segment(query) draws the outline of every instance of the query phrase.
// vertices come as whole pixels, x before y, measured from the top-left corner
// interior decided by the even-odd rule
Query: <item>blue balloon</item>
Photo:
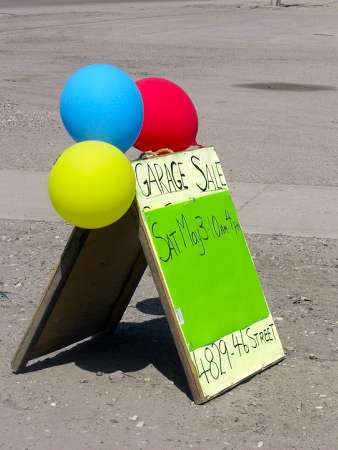
[[[67,81],[61,94],[60,103],[60,114],[65,127],[68,132],[75,141],[98,140],[110,143],[123,151],[127,151],[135,142],[141,130],[143,119],[143,104],[141,95],[135,82],[123,71],[111,65],[105,64],[93,64],[82,68],[75,72]]]

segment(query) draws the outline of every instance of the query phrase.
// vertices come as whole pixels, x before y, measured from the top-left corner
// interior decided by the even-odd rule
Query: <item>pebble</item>
[[[263,441],[259,441],[257,444],[258,449],[259,448],[263,447],[264,443]]]
[[[299,304],[303,302],[311,302],[312,304],[312,300],[309,298],[305,296],[298,296],[294,297],[290,297],[288,298],[293,298],[293,302],[291,303],[295,304]]]
[[[319,359],[316,355],[312,354],[309,354],[309,359],[314,360],[318,360]]]
[[[136,415],[129,417],[130,420],[135,421],[138,419],[138,416]]]
[[[124,373],[121,371],[117,371],[109,375],[109,377],[108,377],[110,381],[115,381],[120,380],[124,377]]]
[[[5,291],[0,291],[0,299],[3,300],[8,300],[9,298],[7,294],[9,293]]]
[[[138,428],[142,428],[144,426],[144,422],[142,421],[141,421],[137,423],[136,426]]]
[[[103,372],[102,371],[98,371],[97,373],[96,371],[96,376],[103,376]]]
[[[81,379],[80,382],[80,383],[84,384],[82,383],[86,383],[90,382],[86,379]]]

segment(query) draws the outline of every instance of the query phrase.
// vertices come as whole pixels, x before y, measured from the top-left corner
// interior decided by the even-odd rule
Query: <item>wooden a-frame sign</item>
[[[276,328],[267,304],[230,195],[218,157],[214,149],[210,147],[140,160],[133,162],[137,188],[136,200],[125,216],[111,226],[96,230],[74,229],[69,239],[56,270],[38,306],[31,322],[12,360],[12,368],[15,373],[23,371],[29,361],[106,331],[110,331],[118,325],[148,264],[150,268],[195,402],[202,403],[231,388],[235,385],[281,360],[284,354]]]

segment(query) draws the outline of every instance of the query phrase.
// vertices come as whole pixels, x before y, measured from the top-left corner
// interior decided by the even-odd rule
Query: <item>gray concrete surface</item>
[[[336,450],[338,439],[338,386],[337,382],[338,338],[337,293],[338,283],[337,209],[338,171],[337,133],[338,129],[338,2],[316,0],[282,1],[286,7],[269,8],[270,0],[151,1],[0,0],[0,389],[0,450],[106,450],[255,449]],[[68,75],[80,66],[95,62],[110,62],[128,71],[135,79],[151,75],[168,77],[185,87],[197,105],[200,118],[199,142],[215,145],[222,161],[263,286],[287,353],[286,360],[225,395],[201,407],[194,406],[149,271],[144,276],[115,335],[76,346],[34,363],[26,373],[15,377],[8,364],[62,251],[72,227],[60,222],[47,201],[46,175],[57,155],[71,143],[58,118],[58,96]],[[136,150],[130,150],[130,158],[137,156]]]
[[[338,239],[338,188],[325,186],[277,185],[254,183],[231,182],[230,187],[243,229],[247,233],[270,234]],[[48,172],[21,171],[17,170],[0,170],[0,218],[15,220],[57,221],[61,220],[50,203],[47,190],[48,178]]]

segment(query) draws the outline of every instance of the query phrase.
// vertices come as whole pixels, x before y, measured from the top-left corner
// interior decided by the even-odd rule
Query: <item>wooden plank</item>
[[[133,162],[137,183],[137,197],[140,219],[140,239],[166,314],[171,331],[195,402],[203,403],[232,388],[246,379],[280,361],[285,355],[243,234],[236,213],[217,154],[211,147],[137,161]],[[262,342],[256,341],[258,335]]]
[[[14,372],[18,372],[24,368],[29,360],[42,356],[104,331],[109,327],[115,327],[120,320],[147,265],[138,238],[138,227],[137,218],[131,208],[127,214],[117,222],[108,227],[90,231],[75,229],[70,237],[57,269],[41,300],[41,301],[12,361],[12,368]]]
[[[11,363],[12,369],[16,373],[22,370],[26,365],[29,358],[29,352],[34,346],[39,337],[65,283],[80,251],[88,236],[90,231],[74,228],[69,238],[58,265],[48,285],[43,294],[32,319],[16,351]]]
[[[185,372],[190,389],[195,403],[200,404],[208,400],[204,395],[199,383],[195,367],[192,362],[190,355],[184,340],[182,332],[177,320],[176,316],[166,284],[165,280],[156,261],[156,258],[150,241],[140,212],[140,220],[139,237],[149,266],[151,270],[155,285],[158,291],[162,305],[166,315],[168,322],[183,368]]]
[[[118,299],[115,303],[105,327],[107,332],[113,332],[116,328],[120,321],[128,304],[134,293],[145,270],[147,266],[147,261],[144,254],[142,247],[129,273],[128,280],[124,286]]]

